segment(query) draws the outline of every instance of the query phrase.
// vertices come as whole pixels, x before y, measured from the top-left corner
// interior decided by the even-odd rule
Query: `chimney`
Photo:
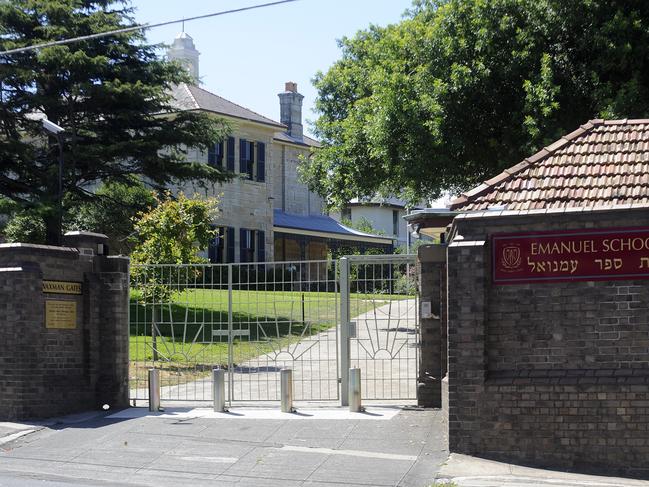
[[[194,80],[194,84],[198,85],[199,81],[199,57],[200,53],[196,50],[192,37],[183,31],[183,32],[177,35],[172,45],[168,50],[167,56],[169,60],[179,60],[185,67]]]
[[[302,109],[302,105],[304,96],[297,92],[297,83],[288,81],[285,85],[285,91],[279,94],[280,102],[280,122],[288,127],[288,134],[299,141],[303,141]]]

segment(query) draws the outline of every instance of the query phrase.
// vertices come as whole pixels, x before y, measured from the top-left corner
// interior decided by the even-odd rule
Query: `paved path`
[[[351,356],[352,366],[361,367],[363,378],[363,399],[414,399],[416,395],[417,361],[416,300],[396,300],[354,318],[357,325],[357,338],[351,339]],[[237,365],[233,377],[233,394],[237,401],[280,400],[280,386],[279,371],[283,368],[293,368],[294,400],[317,401],[337,399],[338,383],[338,372],[336,327],[291,344],[287,343],[279,349],[269,353],[262,353],[257,357]],[[212,401],[211,376],[203,379],[178,385],[165,386],[161,388],[161,401]],[[148,391],[139,390],[136,397],[147,397]]]
[[[270,487],[399,486],[425,487],[429,485],[447,456],[441,412],[372,408],[365,414],[351,414],[345,408],[300,410],[298,415],[251,409],[233,410],[230,417],[220,417],[206,410],[167,411],[153,417],[139,407],[110,417],[101,416],[70,424],[59,422],[0,446],[0,486],[41,485],[48,487],[75,485],[202,486]]]

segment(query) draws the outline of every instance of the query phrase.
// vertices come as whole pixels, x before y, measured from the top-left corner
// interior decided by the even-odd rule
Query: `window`
[[[265,182],[265,155],[266,153],[265,148],[265,144],[261,142],[257,142],[257,147],[258,160],[257,169],[257,181],[261,182]]]
[[[242,228],[240,230],[240,262],[265,262],[265,232],[260,230],[254,230]]]
[[[210,263],[227,263],[234,262],[234,228],[230,227],[218,227],[214,225],[211,227],[216,230],[216,235],[209,243],[208,252],[208,256]]]
[[[224,227],[217,227],[213,224],[211,228],[217,231],[213,239],[210,240],[208,248],[208,258],[211,263],[224,263],[224,251],[225,235],[225,231]]]
[[[255,252],[255,246],[254,231],[249,229],[241,228],[240,231],[240,262],[254,262]]]
[[[212,144],[208,150],[208,164],[213,167],[222,167],[223,163],[223,147],[224,145],[222,141]]]
[[[392,215],[393,213],[393,235],[398,237],[399,233],[399,210],[393,210]]]
[[[261,182],[265,182],[265,154],[266,156],[265,144],[261,142],[248,141],[244,139],[240,139],[240,168],[239,173],[247,175],[247,179]]]
[[[343,208],[341,211],[341,219],[350,221],[352,220],[351,209],[352,208],[346,207],[348,208]]]
[[[254,169],[254,142],[251,142],[244,139],[240,139],[240,174],[247,174],[248,179],[253,179]]]

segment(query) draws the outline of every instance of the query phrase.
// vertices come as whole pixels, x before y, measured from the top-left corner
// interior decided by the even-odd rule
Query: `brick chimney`
[[[279,94],[280,102],[280,122],[288,127],[288,134],[294,138],[303,141],[302,111],[302,105],[304,96],[297,92],[297,83],[293,82],[285,82],[285,92]]]

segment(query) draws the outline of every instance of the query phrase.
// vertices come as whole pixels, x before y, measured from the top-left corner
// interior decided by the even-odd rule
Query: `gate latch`
[[[349,337],[352,338],[357,338],[357,323],[353,321],[351,323],[350,321],[348,327]]]

